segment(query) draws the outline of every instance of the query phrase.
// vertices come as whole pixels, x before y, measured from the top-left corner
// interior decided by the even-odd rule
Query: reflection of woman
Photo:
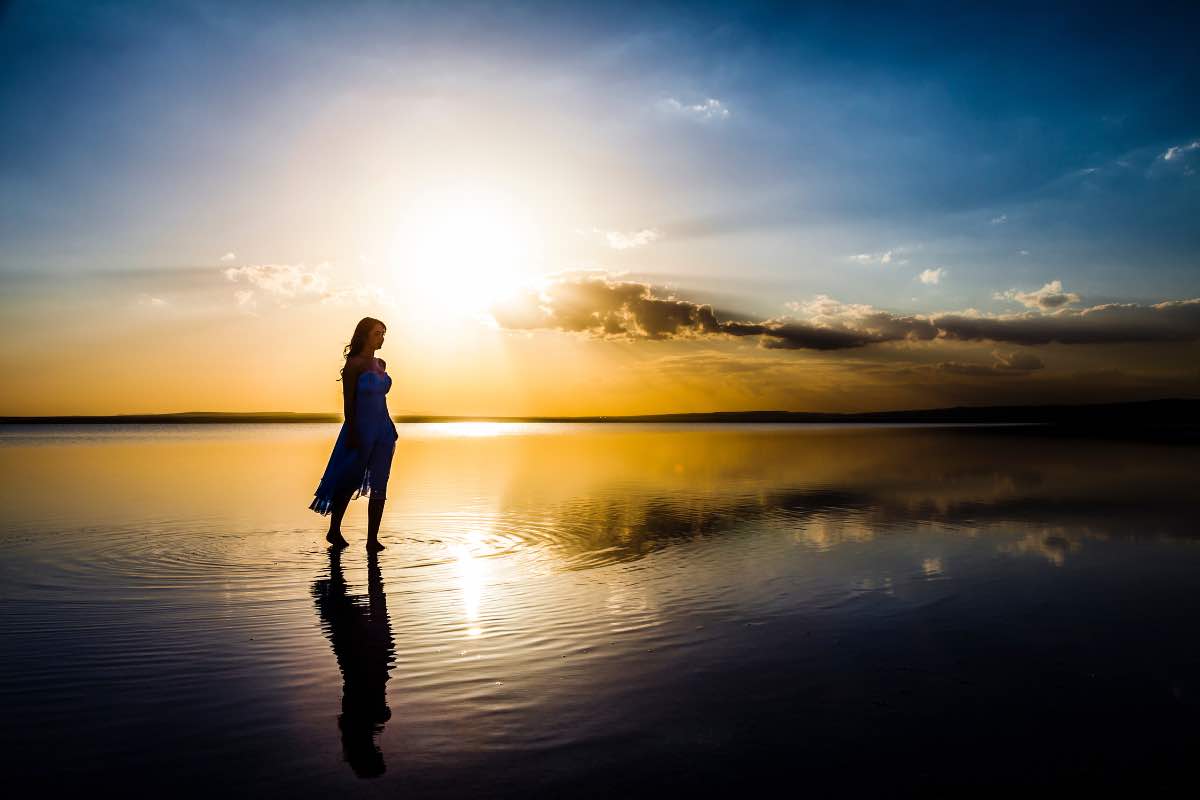
[[[368,592],[366,606],[361,598],[349,597],[340,562],[340,548],[331,548],[329,577],[316,580],[312,588],[316,607],[343,676],[342,712],[338,719],[344,758],[359,777],[376,777],[385,771],[383,756],[375,740],[392,714],[386,701],[386,685],[395,656],[395,651],[377,555],[368,555]]]
[[[369,496],[367,550],[374,551],[384,549],[378,538],[391,463],[398,434],[387,408],[386,395],[393,384],[383,360],[373,356],[382,346],[387,328],[380,320],[368,317],[361,319],[344,351],[345,364],[342,370],[344,410],[344,421],[310,508],[323,515],[332,514],[326,540],[341,548],[348,544],[339,529],[349,501],[361,495]]]

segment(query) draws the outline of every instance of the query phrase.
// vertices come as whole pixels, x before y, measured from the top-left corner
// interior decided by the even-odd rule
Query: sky
[[[341,352],[361,316],[384,320],[393,414],[572,415],[738,410],[857,411],[987,404],[1089,402],[1200,395],[1200,24],[1200,6],[1075,4],[753,4],[13,2],[0,5],[0,370],[0,415],[341,410]]]

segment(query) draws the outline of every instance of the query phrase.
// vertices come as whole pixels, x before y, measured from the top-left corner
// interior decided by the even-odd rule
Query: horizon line
[[[986,417],[995,422],[998,414],[1009,415],[1015,422],[1070,422],[1071,418],[1063,413],[1133,411],[1139,408],[1168,406],[1177,411],[1198,410],[1190,407],[1200,404],[1200,397],[1171,397],[1147,400],[1100,403],[1074,403],[1011,405],[962,405],[943,407],[860,412],[789,411],[780,409],[609,415],[600,414],[578,415],[463,415],[403,414],[390,416],[394,422],[403,424],[464,422],[543,423],[598,422],[690,422],[707,421],[754,422],[797,421],[820,422],[849,421],[901,421],[933,417],[972,418]],[[93,415],[0,415],[0,424],[107,423],[142,424],[165,423],[344,422],[343,414],[326,412],[261,411],[256,412],[189,411],[175,412]],[[1176,422],[1184,422],[1188,415],[1184,414]]]

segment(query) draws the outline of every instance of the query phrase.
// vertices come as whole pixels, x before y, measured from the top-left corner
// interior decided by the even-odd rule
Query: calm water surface
[[[347,791],[373,796],[617,796],[734,790],[781,778],[795,793],[834,785],[845,793],[922,794],[932,786],[1162,785],[1189,772],[1200,736],[1200,450],[1194,447],[1070,439],[980,429],[442,424],[402,426],[381,535],[387,549],[375,560],[363,553],[366,501],[352,503],[343,529],[353,545],[337,557],[322,541],[328,522],[307,508],[337,431],[337,425],[0,426],[0,611],[4,648],[0,671],[6,776],[40,788],[318,796]]]

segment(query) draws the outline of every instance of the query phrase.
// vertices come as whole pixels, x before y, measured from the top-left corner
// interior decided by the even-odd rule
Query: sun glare
[[[520,284],[531,279],[538,272],[539,250],[535,229],[514,198],[500,190],[481,186],[455,186],[423,194],[407,208],[397,229],[392,258],[401,295],[417,313],[443,318],[478,316]]]

